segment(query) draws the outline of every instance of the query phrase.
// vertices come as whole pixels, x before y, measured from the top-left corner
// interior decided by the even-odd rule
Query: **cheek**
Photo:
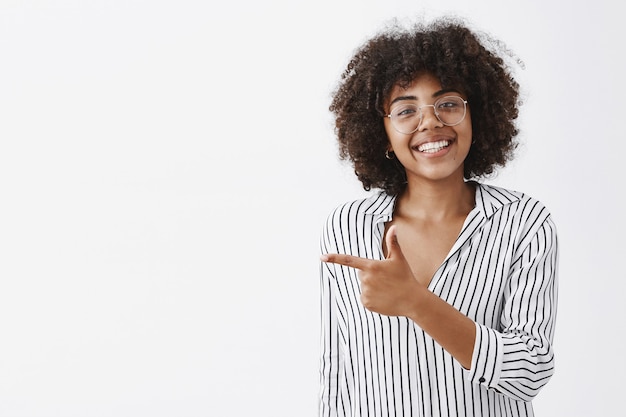
[[[472,120],[470,112],[468,108],[464,121],[467,125],[467,129],[468,133],[471,139],[473,137]]]
[[[470,120],[466,120],[468,121],[464,121],[461,125],[461,129],[459,129],[459,136],[468,141],[471,143],[473,139],[473,132],[471,122]]]
[[[411,135],[405,135],[398,132],[389,124],[385,124],[385,129],[386,137],[388,144],[392,147],[398,148],[406,144],[406,143],[411,137]]]

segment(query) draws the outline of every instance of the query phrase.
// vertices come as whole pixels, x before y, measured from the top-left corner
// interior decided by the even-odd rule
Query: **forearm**
[[[471,367],[472,358],[476,335],[476,326],[473,321],[423,286],[415,289],[414,300],[415,300],[407,317],[411,319],[459,362],[466,370]]]

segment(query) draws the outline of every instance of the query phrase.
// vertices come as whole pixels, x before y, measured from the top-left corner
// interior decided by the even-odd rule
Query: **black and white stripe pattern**
[[[407,318],[383,316],[366,310],[360,302],[360,286],[356,270],[341,265],[321,263],[321,309],[322,315],[320,417],[479,416],[533,416],[531,401],[554,372],[553,339],[557,300],[557,242],[555,226],[548,211],[540,202],[523,194],[484,184],[476,184],[476,206],[470,213],[455,244],[429,285],[430,290],[476,322],[477,334],[471,369],[465,369],[427,334]],[[321,253],[344,253],[374,259],[383,259],[382,242],[385,223],[392,219],[395,198],[380,193],[368,198],[341,205],[331,213],[324,228],[321,241]]]

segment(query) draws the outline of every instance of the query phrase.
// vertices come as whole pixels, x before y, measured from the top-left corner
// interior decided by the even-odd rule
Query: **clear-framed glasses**
[[[410,103],[402,103],[392,109],[390,114],[384,116],[390,119],[395,130],[404,134],[411,134],[417,130],[423,118],[422,109],[426,107],[433,107],[434,113],[438,120],[443,124],[447,126],[455,126],[462,122],[466,114],[467,101],[457,96],[445,96],[436,100],[434,104],[418,106]]]

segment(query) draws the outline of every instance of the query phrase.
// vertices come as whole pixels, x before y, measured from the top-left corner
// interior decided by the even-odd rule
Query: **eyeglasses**
[[[397,106],[386,117],[390,118],[392,124],[395,130],[404,134],[411,134],[417,130],[423,118],[422,109],[426,107],[433,107],[435,116],[443,125],[450,126],[455,126],[462,122],[466,114],[467,101],[457,96],[446,96],[438,99],[434,104],[418,106],[414,104],[405,103]]]

